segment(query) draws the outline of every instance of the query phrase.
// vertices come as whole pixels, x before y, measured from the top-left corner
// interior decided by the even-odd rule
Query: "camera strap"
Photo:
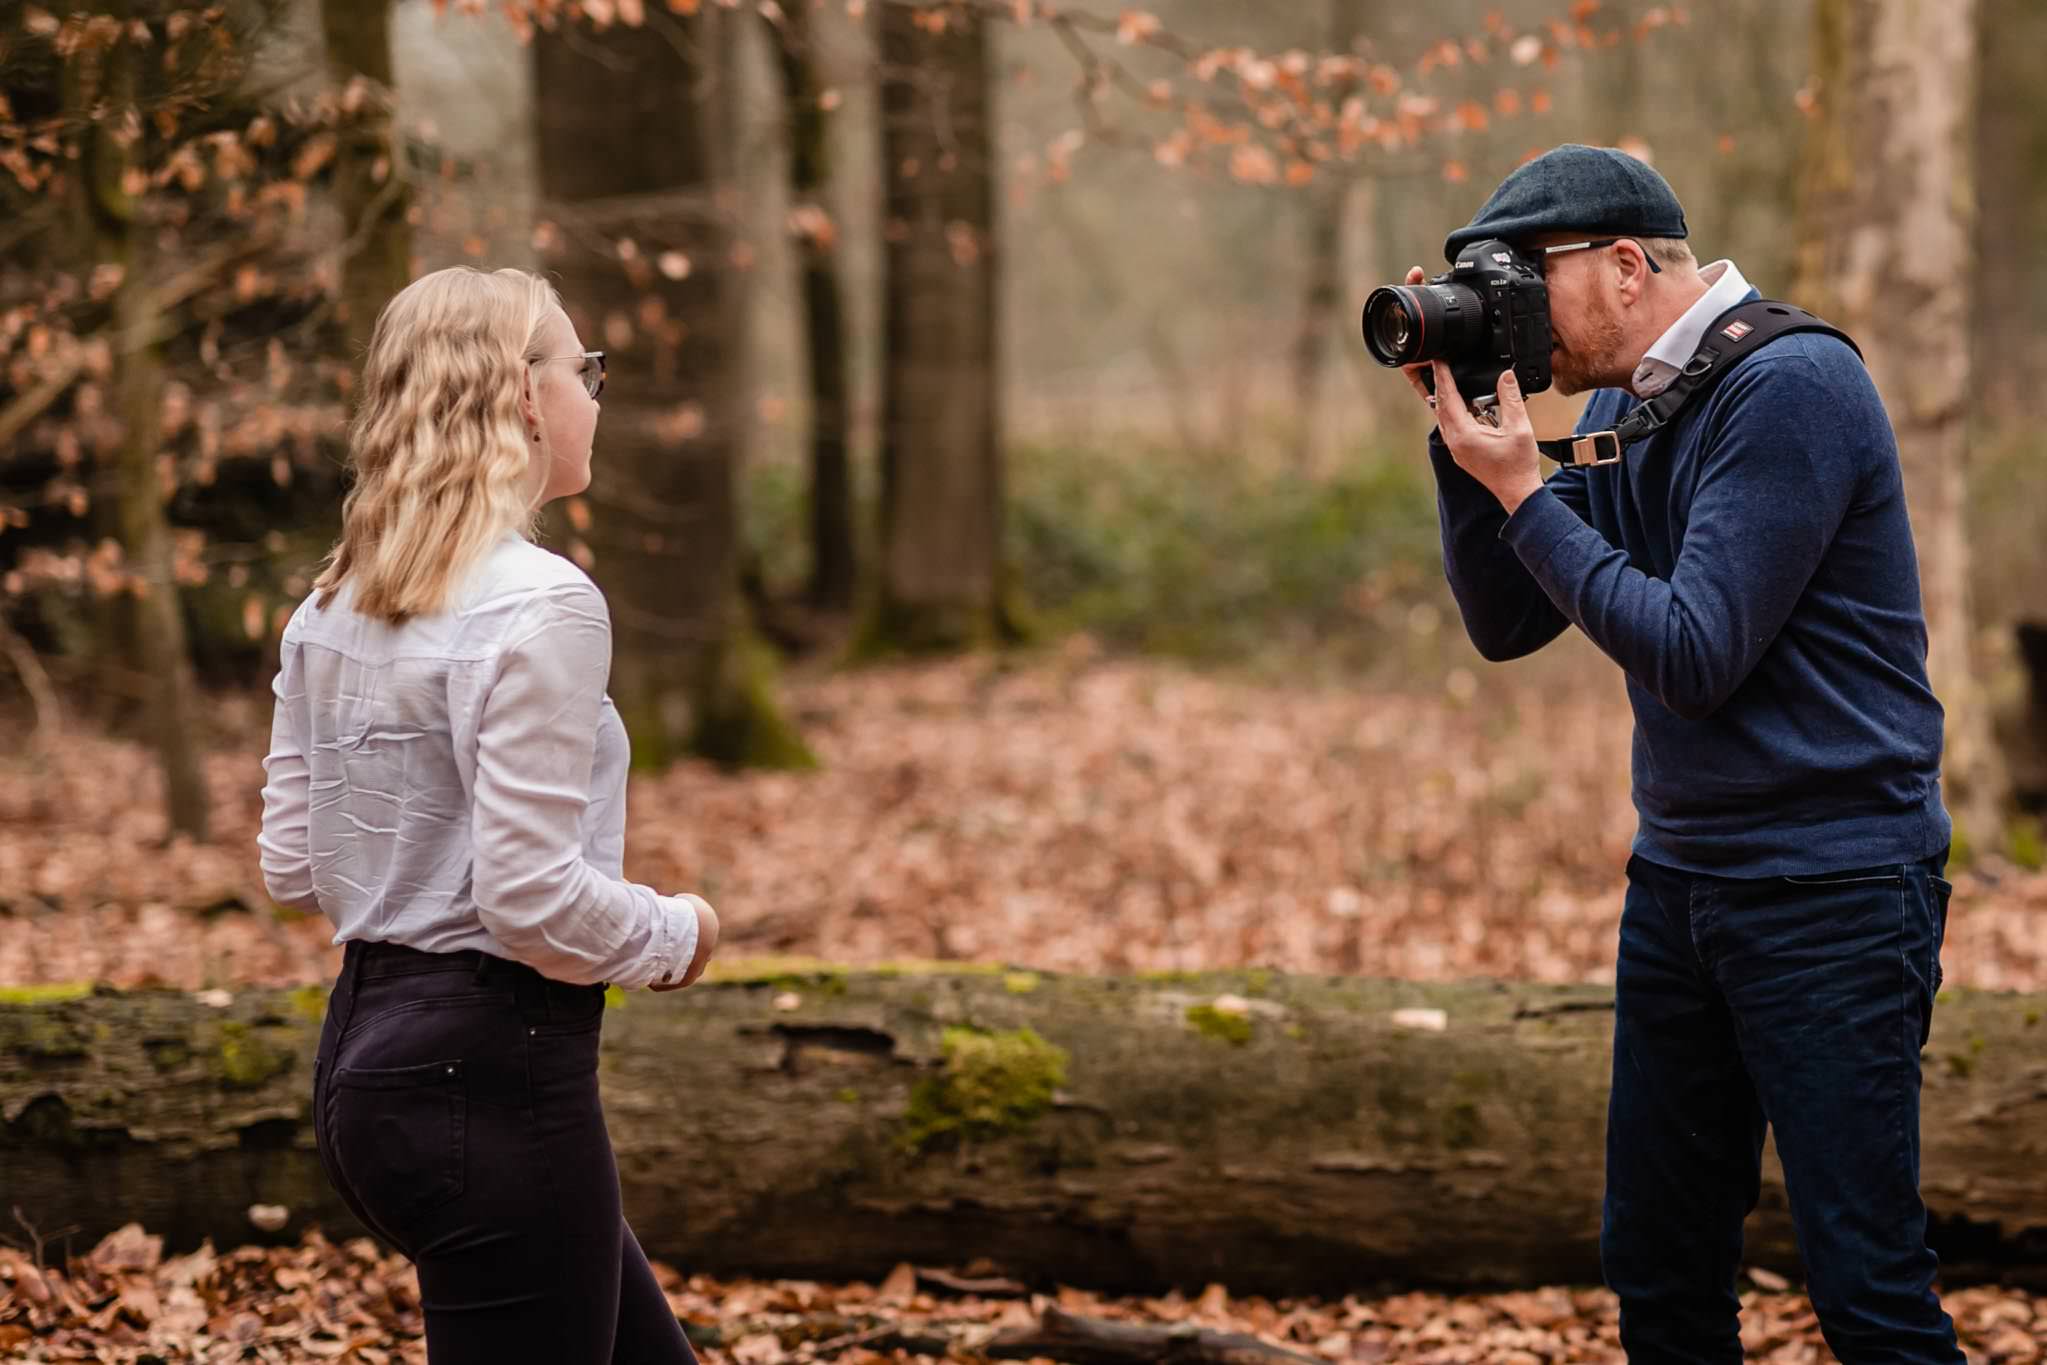
[[[1662,431],[1746,356],[1779,337],[1796,332],[1819,332],[1836,336],[1861,355],[1860,349],[1846,333],[1803,309],[1778,301],[1758,298],[1735,306],[1715,318],[1696,352],[1663,392],[1634,406],[1612,429],[1536,442],[1543,455],[1564,465],[1600,466],[1618,463],[1625,448]]]

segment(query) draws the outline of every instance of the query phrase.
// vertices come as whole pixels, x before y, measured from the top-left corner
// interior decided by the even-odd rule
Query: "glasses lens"
[[[601,395],[605,381],[605,368],[602,356],[590,356],[584,358],[580,370],[580,377],[590,397],[594,400]]]

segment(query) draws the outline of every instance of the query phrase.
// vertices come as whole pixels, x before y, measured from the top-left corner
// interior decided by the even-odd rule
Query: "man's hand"
[[[1439,429],[1457,464],[1490,490],[1510,517],[1526,497],[1543,487],[1539,449],[1513,370],[1503,371],[1497,386],[1497,428],[1480,422],[1468,409],[1446,364],[1436,361],[1434,375],[1437,398],[1435,405]]]
[[[686,893],[683,898],[691,903],[698,916],[698,937],[694,956],[681,980],[667,985],[653,984],[647,988],[652,991],[670,991],[683,989],[693,984],[701,977],[717,947],[720,931],[718,916],[713,908],[700,897]]]
[[[1497,426],[1486,425],[1473,415],[1465,403],[1446,364],[1436,361],[1402,368],[1413,389],[1436,416],[1438,427],[1457,464],[1489,490],[1511,516],[1525,498],[1542,487],[1540,452],[1513,370],[1503,371],[1497,387]],[[1417,266],[1408,272],[1405,282],[1416,285],[1426,277]],[[1421,373],[1429,369],[1435,386],[1433,395]]]

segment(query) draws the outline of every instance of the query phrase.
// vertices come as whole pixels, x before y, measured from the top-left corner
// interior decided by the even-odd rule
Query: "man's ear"
[[[1624,303],[1632,304],[1638,301],[1647,284],[1651,272],[1649,260],[1643,248],[1632,239],[1622,238],[1614,246],[1617,272],[1617,285]]]

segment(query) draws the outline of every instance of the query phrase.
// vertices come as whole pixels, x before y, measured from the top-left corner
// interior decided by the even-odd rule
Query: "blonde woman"
[[[314,1135],[328,1177],[360,1221],[416,1262],[431,1362],[688,1362],[694,1357],[627,1224],[600,1103],[596,1062],[607,987],[682,989],[702,973],[719,937],[716,913],[695,895],[666,896],[621,878],[628,738],[606,692],[611,650],[606,600],[577,565],[532,543],[539,507],[587,488],[604,371],[602,352],[586,352],[549,284],[521,271],[456,268],[425,276],[396,295],[377,322],[366,361],[340,542],[284,632],[259,846],[266,885],[279,903],[324,911],[345,950],[313,1069]]]

